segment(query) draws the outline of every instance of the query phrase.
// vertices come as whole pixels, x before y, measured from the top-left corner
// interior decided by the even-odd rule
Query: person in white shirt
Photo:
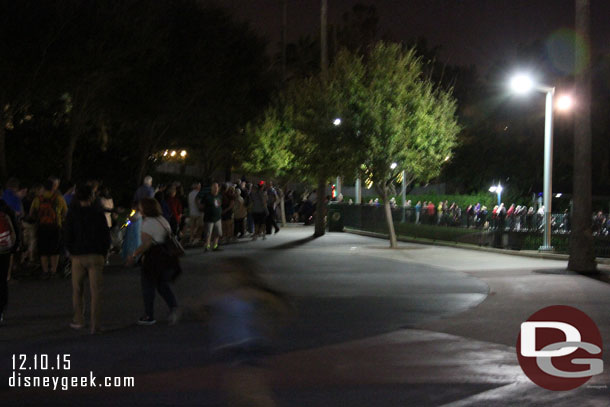
[[[154,302],[155,292],[158,292],[165,301],[170,309],[169,324],[175,324],[178,318],[177,302],[170,285],[172,270],[170,264],[165,264],[162,247],[166,240],[170,237],[171,229],[169,224],[162,214],[160,204],[153,198],[142,198],[140,202],[140,207],[143,218],[141,230],[142,243],[131,256],[128,263],[133,263],[138,256],[143,256],[141,279],[142,291],[145,308],[145,315],[136,322],[140,325],[151,325],[156,323],[154,316]]]
[[[203,213],[199,209],[199,201],[197,197],[201,189],[201,183],[197,182],[192,185],[192,189],[188,196],[189,218],[189,233],[190,231],[189,244],[194,245],[200,240],[203,230]]]

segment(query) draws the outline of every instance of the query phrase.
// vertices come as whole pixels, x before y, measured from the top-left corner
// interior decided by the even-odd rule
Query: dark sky
[[[517,44],[530,42],[539,39],[549,46],[556,58],[561,58],[563,44],[574,26],[574,0],[360,0],[363,4],[376,6],[379,19],[380,33],[391,32],[394,38],[407,39],[419,36],[427,38],[430,46],[440,45],[443,51],[442,56],[447,62],[465,65],[475,64],[484,69],[488,62],[504,55],[510,56]],[[232,10],[239,19],[250,21],[254,29],[273,42],[271,47],[280,40],[281,22],[281,0],[222,0],[221,4]],[[288,0],[288,41],[293,40],[304,34],[317,34],[319,29],[320,0]],[[608,52],[610,48],[610,0],[590,0],[592,7],[592,38],[597,52],[603,51]],[[354,0],[329,0],[329,23],[339,22],[341,14],[360,1]]]

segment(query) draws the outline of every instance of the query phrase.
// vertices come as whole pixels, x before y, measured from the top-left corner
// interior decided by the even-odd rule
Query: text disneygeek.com
[[[10,388],[49,388],[49,389],[66,391],[73,388],[108,388],[135,387],[135,377],[107,377],[97,378],[91,370],[88,376],[41,376],[30,374],[35,371],[39,373],[44,372],[62,372],[67,373],[71,367],[70,354],[53,355],[43,354],[30,355],[22,354],[12,354],[12,362],[13,372],[8,381]]]

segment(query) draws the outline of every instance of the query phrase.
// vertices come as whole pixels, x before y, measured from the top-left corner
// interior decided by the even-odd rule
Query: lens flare
[[[557,100],[556,106],[558,110],[563,111],[567,111],[571,110],[574,104],[573,98],[569,95],[561,95]]]
[[[546,50],[549,61],[557,71],[566,74],[574,74],[580,72],[585,66],[590,54],[590,48],[582,36],[578,35],[574,30],[565,28],[556,31],[550,35],[546,42]]]

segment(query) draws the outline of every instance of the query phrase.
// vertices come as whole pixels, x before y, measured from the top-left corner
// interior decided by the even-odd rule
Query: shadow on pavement
[[[316,239],[317,238],[314,234],[310,236],[297,240],[292,241],[279,245],[268,248],[264,250],[282,250],[296,248],[304,245]]]
[[[610,273],[599,270],[598,269],[598,273],[595,274],[577,273],[578,274],[588,278],[602,282],[608,284],[610,284]]]

